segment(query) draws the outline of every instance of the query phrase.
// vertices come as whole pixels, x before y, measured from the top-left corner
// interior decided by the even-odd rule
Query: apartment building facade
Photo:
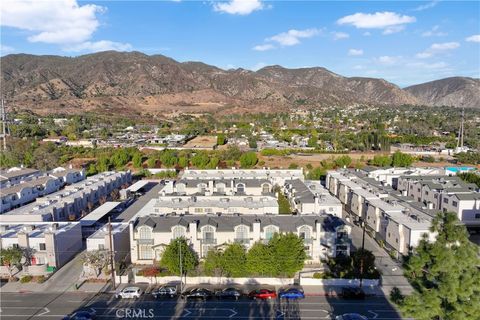
[[[324,258],[350,254],[350,236],[351,228],[337,217],[330,215],[320,216],[316,215],[304,216],[285,215],[269,216],[264,215],[227,217],[211,215],[203,216],[185,216],[179,217],[150,215],[139,217],[130,223],[131,261],[136,264],[152,264],[160,259],[164,249],[173,239],[184,237],[192,248],[201,258],[205,257],[209,250],[217,249],[222,250],[228,243],[241,243],[248,249],[257,241],[268,242],[275,233],[283,233],[292,232],[304,240],[306,250],[309,257],[308,262],[317,262]]]

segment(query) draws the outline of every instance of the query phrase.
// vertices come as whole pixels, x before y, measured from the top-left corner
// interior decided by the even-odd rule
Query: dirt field
[[[289,165],[293,163],[299,166],[305,166],[310,163],[314,167],[319,165],[320,161],[325,160],[333,160],[338,157],[342,156],[344,154],[313,154],[309,155],[301,155],[279,156],[270,156],[266,157],[259,154],[259,161],[265,161],[265,167],[277,168],[288,168]],[[354,160],[358,160],[363,159],[366,161],[373,158],[376,154],[377,155],[381,153],[352,153],[347,155]]]
[[[217,141],[217,137],[215,136],[198,136],[193,139],[187,142],[183,147],[189,149],[189,148],[193,149],[197,148],[206,149],[213,149],[216,145]]]

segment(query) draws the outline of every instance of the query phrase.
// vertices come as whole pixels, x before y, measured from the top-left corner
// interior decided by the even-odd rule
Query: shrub
[[[401,304],[404,298],[403,293],[402,295],[401,290],[397,287],[395,287],[391,290],[390,295],[390,299],[391,299],[393,303],[397,304]]]
[[[35,277],[34,276],[34,281],[36,281],[38,283],[44,283],[46,281],[46,277],[43,275]]]
[[[31,281],[32,280],[32,276],[28,275],[26,275],[24,276],[20,279],[21,284],[22,283],[27,283]]]
[[[316,279],[326,279],[327,277],[325,273],[321,272],[316,272],[313,274],[313,278]]]

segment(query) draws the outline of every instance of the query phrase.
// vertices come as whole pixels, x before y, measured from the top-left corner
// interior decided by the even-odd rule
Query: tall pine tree
[[[431,231],[437,233],[436,242],[430,242],[425,238],[421,240],[413,255],[409,258],[406,264],[406,274],[415,289],[414,293],[403,300],[400,307],[405,316],[421,320],[425,319],[476,320],[480,319],[480,269],[479,247],[469,241],[467,232],[465,227],[459,223],[455,213],[439,213],[432,225]]]

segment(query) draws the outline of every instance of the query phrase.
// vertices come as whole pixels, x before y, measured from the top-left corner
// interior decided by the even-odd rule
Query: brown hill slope
[[[301,104],[310,107],[326,105],[348,105],[356,103],[393,105],[408,104],[417,104],[423,101],[415,97],[423,97],[415,90],[402,90],[397,86],[382,79],[353,77],[349,78],[341,76],[323,68],[311,68],[289,69],[278,66],[266,67],[255,72],[242,69],[225,70],[199,62],[189,62],[181,63],[161,55],[149,56],[139,52],[124,53],[108,51],[71,58],[56,56],[39,56],[23,54],[9,55],[1,58],[2,80],[2,95],[12,102],[15,107],[33,109],[39,112],[81,112],[87,110],[114,110],[119,109],[123,112],[194,112],[223,110],[255,112],[259,110],[268,111],[285,110],[293,105]],[[466,98],[466,104],[473,99]],[[461,91],[457,91],[457,95],[462,95]]]

